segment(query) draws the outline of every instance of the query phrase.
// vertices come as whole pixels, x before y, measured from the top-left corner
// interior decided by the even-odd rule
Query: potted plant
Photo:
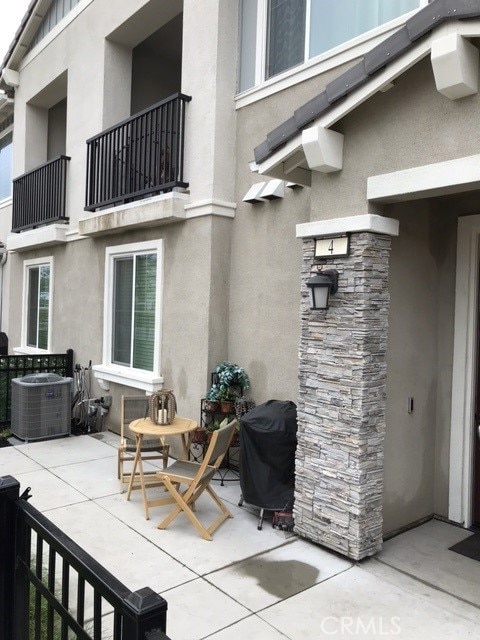
[[[248,389],[250,385],[248,376],[244,369],[236,364],[228,361],[224,361],[216,367],[215,372],[218,378],[218,384],[221,390],[226,387],[238,386],[242,388],[242,392]]]
[[[230,414],[233,413],[234,406],[235,400],[238,396],[234,389],[227,387],[221,389],[218,395],[218,398],[220,402],[220,409],[222,413]]]
[[[213,413],[219,411],[219,394],[220,390],[219,385],[213,384],[210,390],[207,392],[205,401],[204,402],[204,409],[209,412]]]

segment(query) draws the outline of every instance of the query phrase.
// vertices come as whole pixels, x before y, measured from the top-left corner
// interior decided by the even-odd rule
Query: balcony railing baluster
[[[13,180],[13,197],[12,232],[18,232],[54,222],[68,222],[66,215],[66,187],[67,165],[70,158],[66,156],[60,156],[43,165]]]
[[[87,167],[86,210],[93,211],[100,208],[128,202],[161,192],[171,191],[175,187],[187,187],[183,174],[185,118],[185,104],[192,99],[182,94],[175,95],[133,116],[88,140]]]

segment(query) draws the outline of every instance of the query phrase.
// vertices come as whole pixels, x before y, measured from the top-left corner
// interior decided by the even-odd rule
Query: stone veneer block
[[[357,560],[379,552],[382,544],[382,507],[386,380],[386,357],[389,302],[388,282],[390,237],[365,232],[350,235],[350,256],[314,263],[314,239],[303,240],[301,339],[299,361],[298,443],[296,454],[295,530],[300,535]],[[326,312],[310,311],[306,282],[313,272],[324,268],[336,268],[339,273],[338,293],[330,298],[330,307]]]

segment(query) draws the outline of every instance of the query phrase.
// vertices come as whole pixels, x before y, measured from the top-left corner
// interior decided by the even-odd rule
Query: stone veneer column
[[[349,256],[314,263],[314,240],[308,237],[303,240],[301,339],[299,355],[298,447],[296,456],[295,529],[298,534],[356,560],[376,553],[382,547],[382,506],[386,379],[386,356],[389,301],[388,283],[390,235],[367,232],[351,233]],[[310,310],[306,282],[313,272],[326,268],[336,268],[339,273],[338,293],[330,298],[330,307],[326,312]],[[395,220],[382,219],[380,229],[388,221],[399,231]],[[361,218],[380,218],[374,215]]]

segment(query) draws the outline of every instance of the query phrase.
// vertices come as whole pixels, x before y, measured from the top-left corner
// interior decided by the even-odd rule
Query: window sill
[[[119,366],[115,365],[96,365],[92,367],[95,378],[101,383],[101,381],[114,383],[143,390],[150,394],[163,388],[163,377],[151,373]]]
[[[415,10],[356,37],[305,62],[240,93],[235,97],[236,109],[240,109],[288,88],[340,66],[348,63],[364,55],[375,46],[399,29],[419,9]]]
[[[49,350],[40,349],[32,347],[14,347],[12,352],[16,355],[47,355],[52,352]]]

